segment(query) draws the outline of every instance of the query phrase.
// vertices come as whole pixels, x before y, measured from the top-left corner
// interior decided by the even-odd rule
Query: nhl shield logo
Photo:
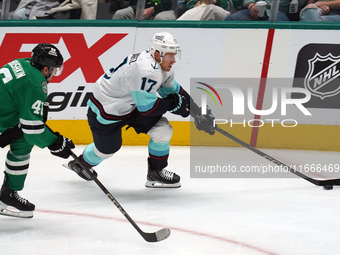
[[[321,56],[317,51],[315,55],[312,59],[307,60],[309,65],[308,72],[304,80],[304,84],[305,88],[309,90],[313,95],[321,98],[322,99],[334,96],[340,93],[340,79],[337,78],[340,76],[340,55],[335,57],[330,53],[325,56]]]

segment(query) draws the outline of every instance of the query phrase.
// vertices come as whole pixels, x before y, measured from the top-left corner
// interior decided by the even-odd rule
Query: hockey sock
[[[5,173],[7,177],[6,185],[13,190],[15,190],[19,191],[23,189],[29,166],[30,156],[31,155],[18,156],[20,155],[14,155],[10,150],[7,154],[6,162]]]
[[[170,146],[170,145],[169,141],[162,143],[160,143],[154,142],[151,138],[148,145],[149,155],[148,161],[151,169],[160,170],[166,167],[168,163],[167,164],[169,154]]]
[[[95,148],[94,143],[92,143],[86,147],[83,153],[83,158],[85,162],[89,165],[95,166],[99,164],[106,159],[103,157],[98,156],[99,152],[96,153],[97,150]]]

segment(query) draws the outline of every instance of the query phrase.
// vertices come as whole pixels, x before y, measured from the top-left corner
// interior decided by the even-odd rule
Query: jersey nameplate
[[[23,69],[23,68],[19,62],[18,60],[15,60],[9,63],[9,64],[13,71],[16,77],[16,79],[18,79],[25,76],[26,74]]]

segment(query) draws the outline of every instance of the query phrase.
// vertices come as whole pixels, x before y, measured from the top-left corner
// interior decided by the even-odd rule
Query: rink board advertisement
[[[297,80],[290,79],[268,78],[267,83],[272,85],[271,91],[267,93],[271,95],[270,107],[260,110],[255,108],[256,96],[253,92],[253,87],[260,83],[260,79],[248,78],[210,78],[204,79],[194,77],[191,81],[191,95],[201,108],[206,110],[205,115],[210,116],[212,112],[215,118],[211,124],[218,129],[211,135],[197,131],[196,125],[191,125],[190,135],[190,173],[192,178],[287,178],[298,177],[290,173],[291,168],[304,174],[309,173],[313,175],[318,174],[323,177],[336,178],[340,171],[338,160],[331,160],[324,164],[320,158],[310,158],[307,162],[289,160],[289,163],[284,163],[274,157],[256,149],[239,139],[239,135],[235,136],[235,133],[243,129],[243,133],[257,126],[260,131],[264,127],[266,132],[273,130],[279,135],[283,135],[285,130],[294,133],[299,126],[303,119],[313,122],[318,122],[318,115],[313,113],[313,108],[307,107],[307,103],[311,100],[311,93],[308,89],[286,86]],[[245,159],[254,152],[263,158],[259,164],[246,160],[235,160],[233,153],[228,151],[222,146],[230,140],[248,149],[243,151]],[[202,145],[221,145],[221,147],[213,146],[202,147]],[[296,137],[290,137],[289,142],[293,142]],[[262,115],[258,120],[255,115]],[[241,152],[235,151],[235,156]],[[280,128],[280,133],[276,132]]]
[[[1,27],[0,38],[1,66],[16,58],[29,57],[34,46],[41,42],[52,43],[60,49],[65,61],[62,75],[54,78],[48,87],[50,108],[49,123],[65,133],[70,132],[77,143],[88,143],[92,141],[86,119],[87,103],[96,80],[107,70],[118,65],[129,54],[140,52],[148,48],[150,39],[155,32],[167,31],[174,35],[181,45],[182,57],[174,66],[176,72],[175,79],[188,91],[192,90],[192,83],[199,81],[215,86],[215,81],[219,79],[249,79],[250,83],[236,85],[245,97],[244,104],[246,108],[250,97],[255,111],[245,111],[244,119],[262,121],[264,125],[260,127],[249,126],[236,128],[232,131],[247,142],[259,147],[290,148],[304,148],[328,150],[339,150],[340,101],[340,63],[340,44],[340,30],[319,30],[316,38],[314,30],[260,28],[256,29],[180,27],[105,27],[71,27],[15,27]],[[301,105],[312,115],[305,115],[295,104],[286,104],[286,110],[297,124],[294,128],[284,128],[281,122],[284,118],[281,111],[274,111],[270,117],[279,120],[276,128],[271,128],[272,122],[265,120],[265,116],[257,116],[265,110],[271,109],[275,100],[278,110],[282,105],[283,94],[285,100],[297,100],[303,95],[297,93],[290,95],[292,89],[308,92],[310,98]],[[190,121],[168,113],[166,115],[176,129],[182,130],[174,133],[173,145],[190,145]],[[147,138],[135,139],[134,133],[130,133],[124,141],[131,139],[131,144],[144,144]],[[210,144],[204,141],[202,145],[235,146],[231,141],[224,143]],[[232,99],[225,96],[225,107],[232,106]],[[287,137],[291,137],[292,144],[287,142]],[[225,119],[231,116],[224,114]]]

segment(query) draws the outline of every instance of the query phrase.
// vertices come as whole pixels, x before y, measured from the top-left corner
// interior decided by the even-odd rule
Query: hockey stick
[[[119,203],[112,195],[97,178],[93,176],[92,173],[88,173],[91,174],[95,182],[107,196],[115,205],[126,218],[138,232],[147,242],[158,242],[163,240],[169,237],[171,232],[170,233],[170,229],[166,228],[164,228],[152,233],[147,233],[142,231],[139,227],[123,208]],[[76,155],[71,150],[71,155],[82,167],[86,169],[86,167]]]
[[[305,175],[291,167],[270,156],[263,152],[235,137],[229,133],[216,126],[215,129],[218,132],[234,141],[248,149],[265,158],[270,161],[279,166],[283,166],[284,167],[294,174],[318,186],[336,185],[340,185],[340,179],[319,180],[314,179]]]
[[[214,130],[227,137],[230,139],[246,148],[263,157],[270,161],[279,166],[282,166],[289,170],[292,173],[314,184],[318,186],[324,186],[325,189],[332,189],[333,184],[334,185],[340,185],[340,179],[318,180],[312,178],[305,175],[291,167],[270,156],[256,148],[250,145],[239,139],[215,125],[215,126]],[[191,114],[193,118],[197,117],[195,115]]]

